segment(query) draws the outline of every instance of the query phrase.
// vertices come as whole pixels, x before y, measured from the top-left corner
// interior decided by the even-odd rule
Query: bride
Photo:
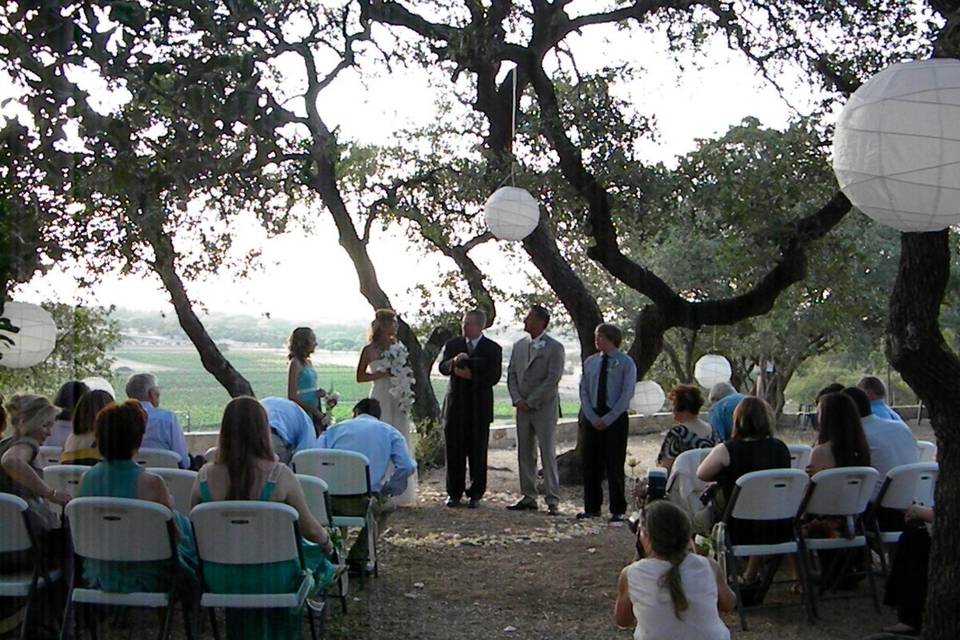
[[[369,343],[362,349],[357,367],[356,378],[358,382],[373,382],[369,397],[379,401],[382,411],[381,420],[391,425],[403,434],[412,455],[414,450],[410,436],[408,409],[403,404],[396,390],[391,391],[395,383],[393,375],[389,372],[389,362],[385,356],[390,349],[397,344],[405,357],[406,351],[396,337],[398,326],[396,314],[392,309],[380,309],[375,312],[375,318],[371,324]],[[409,477],[405,492],[394,498],[394,503],[400,506],[409,506],[416,503],[417,491],[417,474],[415,473]]]

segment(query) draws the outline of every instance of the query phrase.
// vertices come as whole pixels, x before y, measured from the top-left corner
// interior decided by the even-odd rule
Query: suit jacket
[[[443,422],[446,427],[453,421],[478,425],[489,425],[493,419],[493,388],[500,380],[502,373],[502,349],[499,344],[483,336],[479,340],[470,358],[468,365],[473,377],[468,380],[453,375],[453,358],[461,353],[467,353],[466,337],[460,336],[450,340],[445,344],[439,367],[440,373],[450,378],[443,406]]]
[[[540,348],[533,349],[531,337],[526,336],[514,344],[508,369],[508,388],[514,405],[521,400],[525,401],[531,410],[538,410],[542,408],[557,407],[559,403],[558,385],[564,371],[565,357],[563,345],[548,335],[544,334]]]

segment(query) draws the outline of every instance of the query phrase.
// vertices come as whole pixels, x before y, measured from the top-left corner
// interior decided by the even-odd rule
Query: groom
[[[482,335],[488,319],[483,311],[475,310],[466,313],[462,319],[463,336],[453,338],[445,344],[439,367],[440,373],[451,378],[444,401],[443,415],[446,455],[446,488],[448,496],[445,503],[449,507],[459,507],[465,488],[466,464],[469,459],[471,485],[465,492],[469,498],[468,508],[477,508],[486,488],[487,474],[487,453],[490,424],[493,418],[493,388],[499,382],[502,372],[502,349],[497,343]]]
[[[559,415],[559,403],[558,386],[564,370],[565,356],[562,344],[545,333],[550,317],[548,312],[543,306],[533,305],[524,321],[524,329],[529,335],[514,344],[508,370],[508,388],[513,404],[516,408],[516,430],[522,499],[507,508],[511,510],[537,510],[536,476],[538,443],[543,468],[546,491],[546,500],[549,515],[558,515],[559,483],[555,449],[557,420]]]

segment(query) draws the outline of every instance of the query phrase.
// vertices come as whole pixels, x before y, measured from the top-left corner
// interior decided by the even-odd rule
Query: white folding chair
[[[871,567],[872,562],[865,535],[864,519],[878,476],[877,470],[871,467],[840,467],[821,471],[813,476],[800,509],[801,521],[805,515],[835,517],[844,519],[844,535],[837,537],[812,537],[804,534],[803,528],[799,530],[803,562],[809,562],[807,551],[822,551],[862,549],[865,570],[869,581],[874,606],[878,613],[880,609],[875,581]],[[836,556],[831,574],[835,576],[833,584],[821,583],[818,594],[823,595],[829,588],[838,586],[845,575],[850,564],[851,553]],[[811,589],[811,605],[816,616],[816,598]],[[827,576],[826,567],[822,567],[821,576]],[[808,566],[807,575],[811,575]]]
[[[697,478],[696,471],[700,464],[710,452],[710,448],[687,450],[679,454],[673,463],[666,487],[666,494],[671,502],[684,509],[691,516],[702,509],[703,505],[700,500],[700,496],[706,487],[706,483]]]
[[[805,565],[800,557],[800,549],[794,533],[788,541],[770,544],[737,544],[727,538],[727,526],[731,518],[748,521],[796,520],[809,480],[806,472],[795,469],[772,469],[746,473],[738,479],[728,502],[722,521],[715,528],[717,552],[724,559],[729,571],[727,576],[737,596],[737,606],[742,628],[747,629],[745,609],[740,592],[738,558],[754,556],[777,556],[777,562],[767,570],[762,589],[769,588],[781,556],[791,553],[796,558],[803,590],[803,603],[810,621],[814,620]]]
[[[180,455],[175,452],[163,449],[147,448],[141,448],[133,458],[138,465],[145,467],[158,468],[179,468],[181,460]]]
[[[77,559],[119,563],[169,561],[171,579],[169,589],[162,591],[119,593],[93,588],[70,586],[64,620],[68,620],[71,609],[76,607],[77,638],[79,638],[79,618],[84,606],[108,606],[164,609],[163,621],[158,638],[169,638],[175,595],[181,576],[178,566],[175,524],[171,510],[159,504],[141,500],[105,497],[83,497],[70,500],[65,510]],[[187,638],[193,638],[188,603],[182,602]],[[95,617],[89,616],[87,621],[95,638],[96,626]],[[76,576],[83,576],[82,568],[78,562]]]
[[[162,477],[172,498],[174,510],[188,517],[191,507],[192,490],[198,474],[197,472],[185,469],[159,468],[147,468],[150,472]]]
[[[312,574],[306,571],[300,541],[297,511],[288,505],[274,502],[260,501],[221,501],[196,505],[189,515],[193,525],[202,578],[205,563],[209,562],[240,567],[299,560],[304,577],[295,591],[287,593],[260,593],[242,594],[214,592],[204,578],[200,607],[211,609],[211,620],[215,637],[219,638],[214,612],[215,608],[262,609],[277,608],[301,610],[314,584]],[[312,638],[317,639],[312,607],[307,607]]]
[[[204,454],[204,459],[207,463],[215,460],[217,452],[217,447],[215,446],[207,449]]]
[[[305,495],[306,502],[311,513],[322,525],[332,531],[333,527],[330,516],[331,511],[327,484],[320,478],[304,474],[296,474]],[[341,543],[336,550],[336,562],[341,567],[337,594],[341,602],[342,611],[346,614],[349,578],[345,563],[345,554]]]
[[[35,461],[36,466],[43,470],[47,466],[60,464],[60,457],[63,451],[62,447],[52,446],[40,446]]]
[[[872,504],[868,517],[871,526],[868,530],[868,535],[880,557],[883,573],[887,574],[887,562],[885,545],[891,545],[898,542],[902,531],[890,531],[882,530],[877,515],[880,508],[904,511],[913,504],[918,504],[932,507],[934,503],[934,495],[940,467],[936,462],[918,462],[895,467],[888,472],[879,492]]]
[[[20,640],[25,640],[30,618],[37,592],[61,578],[63,572],[59,569],[50,569],[46,564],[46,559],[38,551],[35,536],[27,520],[27,503],[21,498],[12,494],[0,493],[0,553],[20,553],[32,555],[32,568],[10,573],[0,573],[0,597],[26,598],[26,606],[19,634]]]
[[[924,440],[917,440],[918,456],[918,462],[936,462],[938,449],[936,444],[932,442]]]
[[[812,451],[812,447],[801,444],[792,444],[788,446],[791,459],[791,468],[805,471],[809,463]]]
[[[350,451],[327,449],[311,449],[297,452],[291,461],[297,473],[315,476],[325,481],[328,487],[328,492],[331,497],[352,497],[364,500],[366,504],[365,514],[361,516],[343,515],[338,514],[333,509],[331,521],[333,525],[342,528],[358,528],[367,527],[368,547],[373,567],[373,575],[378,576],[378,566],[376,520],[373,513],[374,499],[371,488],[369,461],[364,455]]]
[[[63,465],[58,464],[47,466],[43,468],[43,479],[50,487],[58,492],[74,497],[78,497],[81,482],[84,475],[91,467],[83,465]]]

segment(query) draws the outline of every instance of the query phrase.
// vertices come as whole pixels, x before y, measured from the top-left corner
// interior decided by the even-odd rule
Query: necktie
[[[474,349],[474,345],[473,340],[467,339],[466,344],[467,342],[467,352],[468,356],[473,354]]]
[[[602,361],[600,369],[597,390],[597,400],[596,405],[597,413],[601,414],[605,414],[609,409],[607,405],[607,382],[609,358],[605,353],[602,357]]]

